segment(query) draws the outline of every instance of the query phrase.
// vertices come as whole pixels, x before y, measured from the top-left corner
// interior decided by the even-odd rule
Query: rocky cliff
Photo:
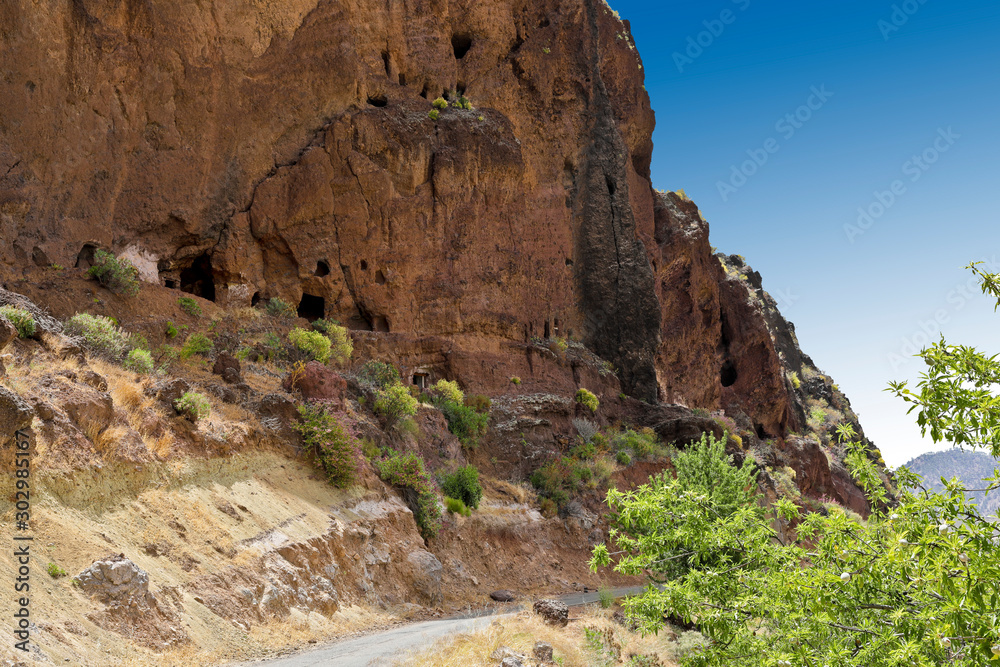
[[[210,621],[249,628],[267,616],[267,585],[285,592],[276,615],[330,611],[316,581],[324,570],[348,572],[329,599],[385,605],[420,596],[407,562],[420,538],[406,509],[372,473],[357,496],[328,498],[319,480],[273,470],[296,459],[295,401],[303,399],[272,365],[251,362],[236,385],[190,363],[172,380],[137,378],[88,357],[32,304],[61,320],[83,310],[112,317],[154,347],[170,341],[175,322],[211,335],[219,355],[289,330],[246,308],[280,297],[307,320],[336,319],[350,327],[356,358],[392,361],[417,386],[445,378],[492,399],[489,431],[477,451],[463,451],[435,408],[421,408],[418,438],[366,431],[375,442],[421,451],[433,470],[469,458],[496,480],[522,480],[548,459],[567,451],[585,415],[598,429],[618,424],[650,428],[664,441],[682,444],[706,431],[730,432],[733,453],[759,461],[765,486],[808,503],[832,500],[864,513],[866,502],[847,474],[832,430],[846,420],[861,429],[847,399],[799,348],[794,331],[743,258],[713,254],[707,222],[684,194],[656,191],[649,180],[654,119],[629,25],[601,0],[330,0],[166,2],[162,0],[76,0],[62,4],[10,0],[0,6],[0,96],[0,281],[1,302],[30,307],[45,326],[33,339],[12,343],[5,383],[28,400],[51,503],[50,536],[83,508],[94,514],[75,557],[88,567],[109,541],[175,596],[163,614],[215,614]],[[472,520],[474,545],[456,529],[428,547],[444,565],[442,597],[452,605],[520,573],[525,588],[585,581],[588,548],[601,538],[598,494],[541,523],[530,493],[520,486],[509,499],[495,493],[497,517]],[[111,294],[85,276],[98,248],[130,258],[146,284],[138,300]],[[202,546],[144,505],[152,493],[187,522],[202,515],[192,498],[157,496],[193,485],[211,496],[214,544]],[[196,429],[169,410],[180,380],[209,394],[225,418]],[[643,460],[616,472],[621,484],[639,484],[665,465]],[[212,479],[213,466],[230,471],[233,452],[249,457],[224,493]],[[225,566],[250,548],[251,572],[239,591]],[[355,417],[373,420],[363,394],[353,385],[342,397]],[[602,409],[586,416],[571,398],[580,386],[596,393]],[[282,512],[246,498],[281,483]],[[194,296],[207,315],[201,321],[177,308],[177,296]],[[344,530],[375,550],[363,558],[345,546]],[[100,526],[118,516],[133,528],[108,538]],[[198,457],[195,483],[179,470],[185,457]],[[272,545],[267,537],[290,526],[300,532]],[[271,556],[284,548],[291,567]],[[482,555],[492,539],[498,556]]]

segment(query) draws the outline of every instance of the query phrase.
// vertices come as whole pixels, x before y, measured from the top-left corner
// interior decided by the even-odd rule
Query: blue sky
[[[932,335],[1000,353],[1000,317],[962,268],[972,260],[1000,260],[1000,5],[993,0],[819,1],[804,3],[727,0],[674,2],[611,0],[612,7],[631,23],[657,120],[652,176],[655,188],[687,191],[711,224],[712,243],[724,252],[742,254],[763,275],[765,288],[778,298],[783,313],[795,323],[803,349],[842,386],[889,465],[898,465],[921,453],[945,447],[922,439],[904,405],[883,390],[890,379],[916,379],[922,364],[911,356]]]

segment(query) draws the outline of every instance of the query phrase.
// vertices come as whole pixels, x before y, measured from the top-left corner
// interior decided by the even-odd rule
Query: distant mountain
[[[940,478],[949,479],[957,476],[968,488],[981,489],[989,485],[982,480],[993,476],[995,468],[1000,468],[1000,460],[981,452],[956,449],[924,454],[905,464],[910,470],[922,476],[927,487],[933,489],[944,489]],[[982,513],[987,516],[997,515],[1000,508],[1000,489],[984,497],[984,493],[974,493],[970,494],[979,506]]]

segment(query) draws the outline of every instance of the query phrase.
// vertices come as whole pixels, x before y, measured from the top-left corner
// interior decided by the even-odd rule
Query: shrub
[[[439,97],[432,102],[432,106],[433,106],[435,110],[443,110],[448,108],[448,103],[446,99],[442,97]]]
[[[436,536],[440,528],[441,509],[436,496],[431,478],[426,471],[423,460],[413,452],[402,454],[391,450],[385,459],[375,462],[376,469],[381,479],[387,483],[403,489],[417,498],[408,498],[417,526],[426,541]]]
[[[5,319],[16,329],[20,338],[28,338],[34,335],[36,330],[36,326],[34,318],[29,311],[9,305],[0,306],[0,318]]]
[[[384,389],[377,391],[374,406],[374,411],[385,419],[387,426],[392,426],[404,418],[413,416],[417,413],[418,402],[402,384],[396,383]]]
[[[50,577],[55,578],[59,578],[68,576],[68,572],[62,567],[55,563],[49,562],[47,566],[47,571]]]
[[[190,297],[180,297],[177,301],[179,306],[184,312],[193,317],[200,317],[202,313],[202,309],[195,299]]]
[[[550,518],[557,515],[558,511],[558,506],[551,498],[543,497],[540,501],[540,511],[543,516],[547,518]]]
[[[480,503],[483,493],[479,480],[479,473],[477,468],[471,464],[459,468],[455,471],[445,475],[441,486],[442,490],[446,495],[462,501],[468,508],[477,509]]]
[[[432,109],[428,114],[428,116],[431,120],[436,121],[438,120],[440,116],[440,112],[436,109]]]
[[[273,317],[284,318],[294,318],[297,314],[295,308],[281,298],[275,297],[268,300],[265,308],[266,312]]]
[[[112,253],[102,250],[97,250],[95,254],[95,262],[88,270],[88,275],[95,279],[112,292],[126,296],[135,297],[139,292],[141,287],[138,278],[138,270],[128,259],[117,257]]]
[[[595,394],[584,388],[579,388],[575,396],[575,401],[591,411],[592,412],[596,412],[599,406],[599,401]]]
[[[594,444],[586,442],[577,446],[570,451],[571,455],[581,460],[589,460],[594,458],[597,452]]]
[[[175,401],[174,407],[177,412],[184,415],[192,421],[197,421],[208,417],[211,413],[211,406],[206,396],[197,392],[188,391]]]
[[[340,488],[347,488],[355,481],[359,465],[359,457],[358,444],[349,428],[323,405],[312,403],[299,406],[298,411],[302,421],[295,428],[301,433],[307,449],[324,471],[330,483]]]
[[[283,357],[285,354],[285,348],[284,344],[279,336],[273,332],[269,332],[265,334],[264,339],[261,344],[265,349],[265,353],[269,361]]]
[[[606,585],[601,585],[598,590],[599,602],[601,608],[606,609],[610,608],[614,604],[615,598],[614,594],[610,588]]]
[[[491,401],[486,395],[477,394],[465,398],[464,403],[465,406],[473,409],[479,413],[485,414],[489,413],[492,405]]]
[[[175,324],[171,321],[168,320],[165,333],[166,337],[171,338],[175,338],[179,333],[179,331]]]
[[[297,348],[307,353],[314,359],[324,364],[330,359],[331,353],[331,342],[329,338],[320,332],[309,331],[299,328],[294,328],[288,335],[289,341]]]
[[[449,429],[460,441],[466,447],[475,448],[481,436],[485,435],[488,429],[489,415],[478,412],[472,408],[462,404],[449,401],[441,404],[440,408],[448,423]]]
[[[558,337],[549,341],[549,349],[558,356],[562,356],[568,348],[568,343],[566,339],[562,337]]]
[[[206,355],[213,349],[214,344],[208,337],[201,333],[190,334],[181,349],[180,355],[182,359],[187,359],[196,354]]]
[[[142,349],[133,349],[127,355],[123,365],[127,370],[142,374],[150,374],[154,369],[154,361],[150,352]]]
[[[375,442],[368,438],[361,439],[361,451],[364,457],[370,461],[380,456],[381,450]]]
[[[449,513],[458,514],[467,517],[471,516],[471,511],[468,507],[462,500],[445,496],[444,503],[445,507]]]
[[[353,344],[347,329],[343,326],[331,323],[327,328],[327,335],[331,342],[331,358],[335,360],[338,364],[343,364],[351,358],[353,351]]]
[[[615,456],[615,459],[618,464],[623,466],[627,466],[632,463],[632,459],[628,452],[623,450],[618,452]]]
[[[392,364],[377,360],[369,360],[363,365],[358,373],[358,379],[359,383],[366,385],[375,389],[384,389],[394,384],[400,384],[400,376],[398,371]]]
[[[590,420],[581,418],[573,418],[572,423],[578,434],[585,442],[591,441],[599,432],[599,426]]]
[[[515,385],[520,385],[522,382],[521,378],[517,376],[513,376],[510,378],[510,382]]]
[[[616,451],[630,450],[636,459],[646,458],[654,455],[663,455],[664,451],[654,431],[647,429],[637,432],[631,429],[627,429],[614,435],[612,439],[612,448]]]
[[[129,338],[117,325],[113,319],[107,317],[91,315],[87,313],[78,313],[70,318],[65,324],[64,331],[69,335],[82,337],[87,348],[94,353],[119,362],[129,350]]]
[[[464,394],[458,385],[457,381],[440,380],[432,387],[442,401],[460,404],[464,404]]]

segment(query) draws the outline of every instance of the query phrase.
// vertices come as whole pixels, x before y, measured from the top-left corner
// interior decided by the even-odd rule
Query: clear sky
[[[629,20],[644,63],[646,83],[657,117],[652,175],[655,188],[687,191],[711,225],[712,243],[722,251],[745,255],[795,326],[803,349],[840,384],[890,465],[898,465],[923,452],[946,447],[923,439],[903,404],[883,390],[889,380],[917,378],[923,364],[912,356],[932,336],[1000,353],[1000,319],[963,267],[973,260],[989,260],[1000,273],[1000,4],[995,0],[811,0],[807,3],[754,0],[674,1],[610,0],[612,7]]]

